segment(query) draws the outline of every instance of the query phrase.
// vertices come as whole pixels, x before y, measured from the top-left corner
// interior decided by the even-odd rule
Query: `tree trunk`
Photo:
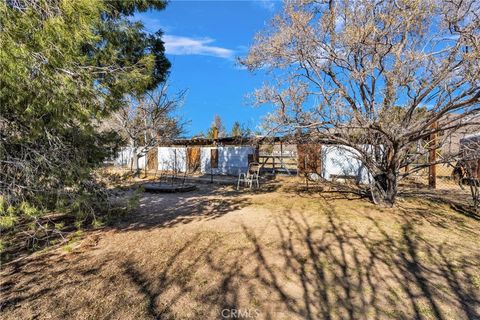
[[[134,158],[133,160],[135,164],[135,176],[138,176],[140,172],[139,165],[139,154],[137,149],[139,148],[135,147],[134,146],[133,152],[134,156],[132,157]]]
[[[389,173],[387,179],[387,186],[385,190],[385,204],[386,204],[391,207],[395,204],[397,194],[398,190],[398,179],[397,174],[393,173]]]
[[[136,161],[136,169],[137,175],[140,170],[139,165],[139,158],[140,158],[138,154],[136,153],[135,157]]]
[[[374,177],[374,184],[371,189],[372,195],[372,199],[374,203],[391,207],[394,205],[398,191],[398,176],[394,170],[389,170],[388,172],[379,174]]]

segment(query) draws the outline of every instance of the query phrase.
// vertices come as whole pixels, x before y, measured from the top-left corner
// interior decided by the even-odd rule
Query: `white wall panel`
[[[323,179],[324,178],[331,181],[332,175],[336,175],[351,176],[355,177],[356,181],[363,183],[368,183],[368,171],[361,161],[356,158],[357,151],[347,146],[333,145],[331,146],[322,146]]]
[[[167,171],[186,172],[187,168],[187,152],[185,147],[158,147],[158,169],[162,171]]]
[[[218,168],[211,168],[211,149],[215,149],[215,147],[201,147],[201,172],[205,174],[214,173],[212,174],[233,175],[237,175],[241,172],[246,172],[248,168],[248,154],[254,154],[256,148],[249,146],[225,146],[223,147],[217,147],[218,151]]]

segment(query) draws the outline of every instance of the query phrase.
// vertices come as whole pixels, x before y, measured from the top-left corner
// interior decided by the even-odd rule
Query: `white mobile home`
[[[146,167],[150,170],[156,170],[169,172],[186,173],[184,172],[221,175],[237,175],[241,172],[247,171],[249,163],[256,159],[257,150],[256,146],[252,145],[247,141],[243,141],[237,138],[221,138],[219,139],[188,139],[174,141],[168,145],[150,148],[146,156],[139,158],[139,168],[142,169]],[[116,165],[125,166],[130,166],[133,160],[134,156],[133,148],[122,148],[114,162]]]
[[[150,148],[146,156],[139,158],[139,168],[164,172],[193,173],[236,176],[240,173],[248,170],[249,163],[258,159],[281,157],[282,159],[277,159],[277,163],[281,163],[285,155],[284,153],[279,154],[274,152],[269,155],[259,155],[259,142],[250,140],[243,141],[236,138],[222,138],[218,139],[183,139],[174,141],[168,145]],[[288,154],[293,160],[293,165],[298,168],[288,170],[287,173],[297,172],[301,175],[306,174],[315,178],[322,178],[328,180],[350,179],[360,183],[369,183],[369,173],[364,164],[356,157],[357,151],[347,146],[318,143],[298,145],[291,144],[292,151]],[[115,159],[115,164],[130,167],[134,155],[133,148],[124,148]],[[277,168],[268,168],[269,163],[261,159],[263,171],[283,172]],[[284,151],[282,145],[280,150]]]

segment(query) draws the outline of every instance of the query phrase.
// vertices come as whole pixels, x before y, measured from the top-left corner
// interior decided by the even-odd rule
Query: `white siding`
[[[368,171],[361,161],[356,158],[357,151],[347,146],[331,145],[333,146],[322,146],[323,178],[330,180],[332,175],[341,175],[354,176],[358,182],[364,183],[368,183]]]
[[[248,155],[255,153],[255,148],[250,146],[231,146],[217,147],[218,151],[218,168],[214,168],[210,171],[211,157],[211,150],[216,147],[202,147],[199,148],[201,152],[200,156],[201,172],[205,174],[209,174],[213,171],[213,174],[230,175],[238,175],[239,172],[246,172],[248,168]],[[187,148],[183,147],[158,147],[158,169],[161,171],[170,171],[185,172],[187,169]],[[114,161],[115,165],[126,166],[130,167],[134,152],[134,148],[130,147],[125,147],[120,151]],[[146,156],[139,157],[139,168],[145,168],[146,160]]]
[[[217,147],[218,151],[218,168],[211,168],[211,149],[215,149],[215,147],[201,147],[201,172],[207,174],[211,173],[225,175],[237,175],[241,172],[246,172],[248,168],[248,154],[254,154],[256,148],[249,146],[227,146],[225,147]]]
[[[158,169],[162,171],[167,171],[186,172],[187,168],[187,152],[185,147],[158,147]]]

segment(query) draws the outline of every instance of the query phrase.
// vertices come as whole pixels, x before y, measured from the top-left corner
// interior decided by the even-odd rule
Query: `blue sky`
[[[246,95],[262,85],[266,78],[260,73],[253,74],[239,67],[235,57],[244,56],[253,41],[254,35],[264,27],[282,4],[277,1],[174,1],[170,2],[164,11],[152,11],[136,14],[134,19],[142,21],[147,32],[154,32],[160,29],[164,32],[167,56],[172,64],[169,89],[173,92],[184,89],[188,89],[186,100],[179,113],[190,122],[186,129],[186,135],[190,136],[207,130],[216,114],[220,115],[228,131],[235,120],[247,127],[255,130],[263,115],[271,109],[267,106],[257,107],[250,106]]]

